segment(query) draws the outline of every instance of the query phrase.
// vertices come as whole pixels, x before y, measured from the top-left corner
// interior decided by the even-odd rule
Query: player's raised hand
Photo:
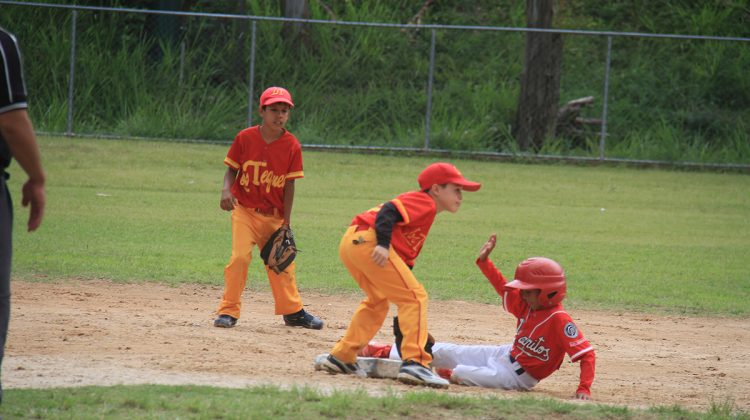
[[[389,252],[388,248],[386,248],[378,244],[373,250],[371,257],[372,259],[378,266],[383,267],[388,260]]]
[[[494,248],[496,244],[496,240],[497,236],[496,234],[492,234],[482,247],[481,247],[478,258],[481,261],[485,261]]]

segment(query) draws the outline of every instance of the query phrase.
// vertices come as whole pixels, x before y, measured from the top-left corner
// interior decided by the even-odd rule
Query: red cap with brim
[[[285,103],[294,108],[294,104],[292,101],[291,95],[286,89],[279,87],[270,87],[263,92],[260,98],[260,105],[261,107],[270,105],[276,103]]]
[[[430,165],[422,171],[418,177],[418,182],[422,190],[429,189],[432,185],[437,184],[441,185],[451,183],[461,186],[462,189],[468,191],[476,191],[480,189],[481,184],[465,179],[458,169],[453,165],[448,163],[438,162]]]

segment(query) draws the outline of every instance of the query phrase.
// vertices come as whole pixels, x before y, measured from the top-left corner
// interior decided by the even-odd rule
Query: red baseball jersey
[[[407,265],[413,267],[415,260],[420,252],[435,218],[437,211],[435,202],[428,194],[421,191],[415,191],[402,194],[390,201],[396,208],[404,220],[394,225],[391,241],[391,246]],[[374,227],[377,214],[382,207],[382,204],[356,216],[352,221],[352,225]]]
[[[511,354],[528,373],[539,381],[545,378],[560,368],[566,352],[572,362],[582,361],[579,391],[588,392],[594,377],[593,347],[583,335],[561,304],[548,308],[533,309],[521,298],[520,289],[505,290],[506,279],[489,258],[484,261],[476,260],[478,266],[502,298],[504,309],[517,318],[517,329]]]
[[[270,143],[265,142],[260,132],[260,126],[253,126],[240,131],[235,138],[224,161],[227,166],[239,171],[237,180],[233,184],[231,191],[241,205],[248,208],[258,208],[265,211],[271,211],[274,207],[283,213],[284,205],[283,199],[285,182],[290,179],[303,178],[303,171],[301,146],[296,137],[287,131],[278,139]]]

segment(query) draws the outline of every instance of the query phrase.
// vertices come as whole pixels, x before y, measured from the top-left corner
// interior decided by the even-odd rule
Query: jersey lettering
[[[264,171],[261,176],[260,183],[266,186],[266,192],[270,192],[271,187],[279,188],[283,188],[285,183],[286,175],[275,175],[273,171]]]
[[[251,181],[254,186],[265,186],[266,192],[270,192],[271,187],[279,188],[283,188],[285,184],[286,175],[277,175],[271,170],[263,170],[261,173],[260,169],[266,167],[268,163],[257,161],[249,160],[243,163],[243,173],[240,179],[240,185],[244,188],[246,192],[250,192],[249,184]],[[249,180],[248,167],[252,167],[252,181]]]
[[[517,342],[521,351],[529,356],[540,360],[545,362],[549,361],[549,357],[550,349],[541,344],[544,342],[544,337],[540,337],[535,341],[530,338],[526,336],[518,338]]]
[[[253,185],[260,186],[259,177],[259,172],[261,167],[267,166],[266,162],[255,161],[251,160],[248,160],[243,163],[242,169],[243,171],[243,176],[241,180],[241,185],[248,186],[248,167],[252,166],[253,169],[252,180]],[[245,188],[246,192],[250,189]]]
[[[413,231],[405,232],[404,237],[411,248],[415,251],[419,250],[422,246],[426,239],[426,235],[422,232],[421,228],[418,228]]]

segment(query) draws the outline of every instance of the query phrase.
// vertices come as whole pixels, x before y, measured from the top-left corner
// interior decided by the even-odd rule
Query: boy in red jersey
[[[420,252],[437,213],[446,210],[453,213],[459,210],[462,199],[462,191],[477,191],[481,185],[465,179],[454,165],[446,163],[433,163],[418,175],[419,191],[407,192],[381,205],[356,216],[340,242],[340,257],[354,279],[366,294],[356,311],[345,334],[334,347],[328,357],[320,361],[316,368],[330,372],[363,375],[362,369],[356,364],[357,354],[379,330],[387,315],[391,301],[398,307],[398,316],[403,337],[401,348],[404,360],[397,377],[401,382],[444,388],[450,383],[428,369],[433,358],[425,349],[427,338],[427,292],[410,270]]]
[[[293,103],[290,93],[282,87],[270,87],[263,92],[260,98],[260,108],[261,124],[240,131],[232,144],[224,161],[228,168],[225,174],[219,207],[232,213],[232,252],[230,260],[224,271],[225,286],[214,327],[232,328],[240,316],[241,296],[245,287],[252,248],[257,245],[261,250],[275,230],[284,225],[289,226],[294,196],[295,179],[303,177],[301,147],[296,137],[285,129]],[[305,311],[296,285],[295,266],[293,262],[284,272],[277,274],[265,267],[275,302],[275,313],[282,316],[286,325],[320,330],[324,326],[321,320]]]
[[[526,259],[517,267],[513,281],[508,282],[488,257],[496,243],[496,235],[492,235],[481,249],[476,263],[503,299],[503,308],[518,318],[516,336],[513,343],[499,346],[481,345],[464,345],[436,342],[432,348],[434,356],[433,364],[439,374],[454,383],[494,388],[527,390],[532,388],[540,381],[559,369],[567,352],[572,362],[580,362],[580,380],[574,398],[588,400],[591,396],[590,388],[594,378],[595,364],[595,352],[561,304],[566,294],[565,274],[559,264],[548,258],[538,257]],[[395,346],[372,343],[360,351],[359,356],[399,359]]]

